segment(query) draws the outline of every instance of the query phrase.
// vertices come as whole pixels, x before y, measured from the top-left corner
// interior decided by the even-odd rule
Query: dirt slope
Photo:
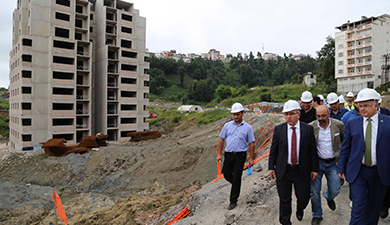
[[[53,188],[60,193],[63,200],[70,200],[63,203],[68,216],[74,216],[71,220],[72,224],[164,224],[172,218],[181,209],[179,203],[184,204],[188,195],[216,177],[217,169],[215,159],[215,152],[218,141],[218,135],[224,123],[233,118],[229,117],[208,125],[200,127],[194,123],[182,124],[159,139],[136,143],[112,144],[95,152],[82,155],[74,154],[59,158],[47,156],[40,151],[32,153],[5,155],[0,162],[0,224],[30,224],[37,223],[48,224],[54,221],[53,204],[50,196]],[[249,114],[244,117],[253,127],[257,138],[273,114]],[[273,124],[280,121],[281,115],[277,115],[259,142],[258,147],[272,131]],[[92,190],[93,195],[89,193],[79,194],[74,192],[74,188],[80,191]],[[79,213],[88,210],[93,201],[93,205],[89,212],[79,215]],[[168,207],[178,205],[164,214]]]

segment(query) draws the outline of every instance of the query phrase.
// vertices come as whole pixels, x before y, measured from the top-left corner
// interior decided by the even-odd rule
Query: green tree
[[[219,102],[230,97],[232,94],[231,88],[228,86],[223,85],[225,84],[220,84],[215,91],[214,96],[215,101],[218,102]]]
[[[180,66],[177,72],[179,74],[180,78],[180,86],[183,87],[184,87],[184,77],[186,73],[186,68],[185,70],[184,66]]]

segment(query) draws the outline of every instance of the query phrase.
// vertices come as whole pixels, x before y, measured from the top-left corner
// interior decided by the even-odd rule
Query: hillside
[[[71,220],[73,224],[144,224],[150,220],[152,224],[164,224],[177,212],[173,211],[172,215],[164,216],[163,212],[171,206],[187,201],[188,195],[216,177],[217,170],[215,160],[215,152],[220,130],[225,122],[231,119],[231,115],[221,120],[202,126],[197,125],[197,121],[189,120],[178,125],[165,132],[162,138],[138,143],[124,143],[112,144],[97,151],[82,155],[74,154],[59,158],[47,156],[40,151],[30,153],[6,155],[1,158],[0,171],[0,220],[2,224],[47,224],[54,222],[53,211],[53,203],[50,196],[54,187],[61,195],[67,201],[63,203],[68,216],[74,216]],[[265,114],[260,116],[254,114],[248,115],[245,119],[254,126],[256,137],[261,131],[272,115]],[[82,191],[96,189],[96,192],[80,194],[74,192],[73,188]],[[90,211],[81,215],[78,214],[88,209],[95,195],[94,203]],[[271,126],[266,131],[267,136],[271,130]]]
[[[166,224],[173,218],[187,205],[192,212],[184,219],[174,224],[262,224],[267,225],[278,224],[278,199],[276,191],[275,181],[270,180],[267,171],[267,158],[255,165],[253,175],[249,176],[244,172],[242,189],[237,208],[231,211],[226,210],[230,186],[224,179],[210,182],[217,177],[216,150],[220,130],[225,123],[232,119],[231,115],[205,125],[199,125],[200,118],[196,118],[199,114],[185,114],[161,120],[151,129],[163,131],[163,136],[158,139],[135,143],[111,143],[107,146],[86,154],[72,154],[60,158],[48,156],[41,151],[19,154],[6,154],[0,158],[0,224],[49,224],[55,222],[54,207],[51,197],[54,188],[61,196],[65,210],[71,224]],[[323,200],[324,218],[323,225],[348,224],[350,212],[348,196],[348,188],[347,184],[342,187],[341,194],[336,198],[337,210],[331,213]],[[247,113],[244,118],[254,129],[255,137],[259,137],[273,115],[265,113],[261,114]],[[257,143],[256,150],[272,133],[273,127],[284,120],[283,115],[277,113]],[[310,204],[305,211],[304,219],[300,224],[310,224],[311,212]],[[256,152],[257,158],[269,150],[270,140],[264,147]],[[390,224],[390,218],[380,221],[379,225]],[[161,110],[161,104],[155,104],[156,110]],[[215,115],[209,115],[205,117],[214,118]],[[178,123],[171,123],[175,119]],[[293,216],[293,223],[297,222]],[[387,98],[384,103],[389,103]]]

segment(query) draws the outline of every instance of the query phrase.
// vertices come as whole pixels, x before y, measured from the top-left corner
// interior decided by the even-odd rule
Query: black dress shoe
[[[380,213],[380,217],[383,219],[385,219],[388,215],[388,209],[384,209],[382,208]]]
[[[237,205],[237,203],[230,203],[227,208],[229,210],[230,210],[234,209]]]
[[[331,201],[327,201],[327,203],[330,209],[333,211],[336,209],[336,205],[334,201],[335,200],[329,200]]]
[[[297,210],[296,212],[296,216],[299,221],[301,221],[303,218],[304,211],[302,210]]]
[[[323,219],[322,217],[318,218],[317,217],[313,217],[312,222],[311,220],[311,225],[319,225]]]

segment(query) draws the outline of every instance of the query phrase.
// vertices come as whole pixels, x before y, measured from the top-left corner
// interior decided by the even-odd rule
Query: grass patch
[[[180,123],[184,123],[188,121],[194,122],[200,126],[206,125],[213,122],[217,121],[231,114],[229,111],[220,109],[211,110],[199,113],[195,112],[191,112],[187,113],[178,111],[174,109],[168,110],[159,110],[147,109],[153,113],[157,113],[158,117],[152,120],[148,121],[151,126],[156,126],[160,125],[164,126],[164,130],[168,130]]]
[[[231,107],[232,103],[239,102],[245,105],[253,103],[266,101],[269,102],[278,102],[282,103],[287,101],[291,99],[294,100],[300,101],[301,94],[305,91],[309,91],[315,96],[321,93],[325,98],[327,94],[332,91],[330,86],[326,85],[318,85],[314,87],[310,88],[307,87],[303,84],[287,84],[278,86],[270,87],[266,87],[262,86],[247,90],[245,94],[231,97],[222,101],[218,105],[226,107]]]

